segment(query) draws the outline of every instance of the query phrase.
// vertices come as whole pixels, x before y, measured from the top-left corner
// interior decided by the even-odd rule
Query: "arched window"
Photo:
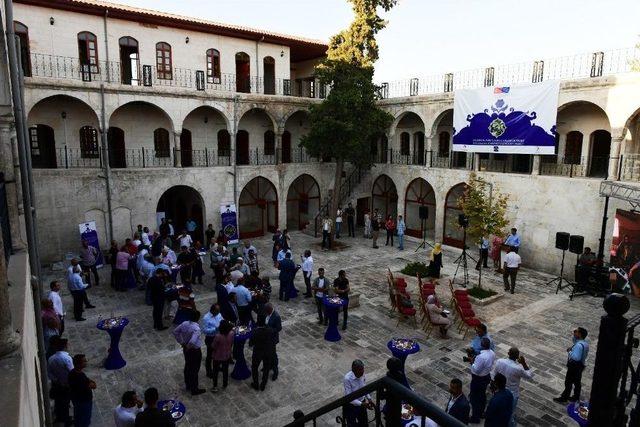
[[[217,134],[218,156],[221,157],[230,157],[231,148],[230,133],[225,129],[220,129]]]
[[[133,84],[137,85],[140,81],[139,74],[139,48],[137,40],[128,36],[119,38],[119,47],[121,74],[121,80],[123,84],[133,85]]]
[[[92,126],[84,126],[80,128],[79,134],[81,154],[81,158],[99,158],[99,154],[98,133],[96,128]]]
[[[221,83],[221,76],[220,55],[219,51],[215,49],[208,49],[206,52],[206,58],[207,80],[208,83],[217,84]]]
[[[251,88],[250,77],[250,59],[249,55],[244,52],[240,52],[235,54],[236,70],[236,92],[249,93]]]
[[[170,157],[170,149],[169,132],[163,128],[159,128],[154,131],[154,143],[155,157],[159,158]]]
[[[448,132],[444,131],[440,132],[439,136],[438,149],[438,156],[441,157],[448,157],[449,155],[449,148],[450,136]]]
[[[20,59],[23,71],[24,77],[30,77],[31,75],[30,49],[29,42],[28,27],[18,21],[14,21],[14,32],[18,37],[20,41]]]
[[[263,58],[263,69],[264,91],[265,94],[275,94],[275,61],[273,57],[268,56]]]
[[[407,132],[402,132],[400,136],[400,154],[402,155],[406,155],[406,156],[410,155],[410,134]]]
[[[97,45],[97,38],[93,33],[84,31],[86,32],[80,32],[77,37],[80,66],[84,78],[86,73],[96,74],[99,73],[99,65]]]
[[[578,131],[572,131],[567,134],[565,148],[565,152],[563,162],[565,164],[581,164],[581,157],[583,138],[583,134]]]
[[[168,43],[164,42],[158,42],[156,45],[156,59],[157,75],[158,79],[171,80],[172,78],[172,60],[171,47]]]
[[[267,130],[264,134],[264,155],[274,155],[275,153],[275,135],[273,131],[271,130]]]

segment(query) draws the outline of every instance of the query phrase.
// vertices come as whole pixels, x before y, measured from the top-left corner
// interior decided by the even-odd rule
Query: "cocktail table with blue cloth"
[[[182,402],[172,399],[164,400],[158,401],[157,405],[158,409],[168,411],[171,415],[174,422],[180,421],[184,416],[186,412],[186,407]]]
[[[402,376],[402,383],[408,388],[410,388],[408,381],[405,374],[405,363],[408,356],[412,354],[416,353],[420,351],[420,346],[415,340],[403,338],[392,338],[387,344],[387,346],[391,352],[393,356],[399,359],[402,364],[402,368],[401,372]]]
[[[110,345],[107,358],[105,359],[104,366],[106,370],[115,370],[124,367],[126,363],[121,354],[119,348],[119,344],[123,330],[128,325],[129,321],[126,317],[116,317],[114,318],[104,319],[98,322],[97,329],[107,331],[110,337]]]
[[[572,402],[566,406],[568,416],[578,423],[582,427],[586,427],[588,423],[588,414],[589,406],[588,402]],[[580,409],[580,405],[584,408],[581,416]]]
[[[323,303],[325,307],[326,316],[328,319],[328,326],[324,336],[324,339],[331,342],[336,342],[342,339],[337,327],[340,308],[344,306],[348,301],[339,297],[330,297],[324,296]]]
[[[230,373],[232,378],[238,380],[244,380],[251,377],[251,370],[247,365],[244,353],[245,342],[252,336],[252,330],[250,326],[238,326],[234,328],[234,335],[233,356],[235,360],[234,370]]]

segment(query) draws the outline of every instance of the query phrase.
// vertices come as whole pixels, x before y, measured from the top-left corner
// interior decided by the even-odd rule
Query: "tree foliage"
[[[489,182],[471,172],[468,185],[463,196],[459,201],[462,210],[469,220],[469,224],[467,228],[467,234],[473,242],[478,242],[483,237],[489,238],[492,235],[504,235],[508,222],[506,216],[506,212],[508,201],[508,196],[499,192],[497,187],[493,186]]]

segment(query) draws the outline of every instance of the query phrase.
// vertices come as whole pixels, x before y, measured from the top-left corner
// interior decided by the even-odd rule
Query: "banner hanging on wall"
[[[96,266],[99,267],[103,266],[104,262],[103,255],[100,249],[98,235],[95,221],[89,221],[84,223],[79,224],[79,229],[81,240],[86,240],[89,245],[97,249],[98,253],[96,262]]]
[[[221,220],[221,228],[228,241],[229,244],[237,244],[239,241],[239,233],[237,221],[236,204],[224,204],[220,206]]]
[[[477,89],[456,90],[454,97],[454,113],[453,124],[454,130],[452,151],[487,153],[524,154],[555,154],[556,138],[556,121],[558,105],[559,81],[547,81],[539,83],[514,86],[488,87]]]

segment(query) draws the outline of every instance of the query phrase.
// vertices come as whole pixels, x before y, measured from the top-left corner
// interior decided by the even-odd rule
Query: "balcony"
[[[391,164],[402,165],[408,165],[421,166],[433,168],[459,169],[468,170],[473,170],[473,160],[474,156],[470,153],[455,152],[452,157],[447,153],[442,153],[426,150],[421,152],[417,151],[407,153],[400,150],[388,149],[388,155],[384,152],[380,154],[376,154],[374,159],[376,163],[386,163],[387,157]]]
[[[30,57],[30,77],[35,79],[40,78],[57,79],[87,83],[93,82],[145,87],[171,87],[201,91],[208,93],[247,93],[265,95],[277,95],[320,99],[325,98],[328,91],[327,87],[320,85],[319,80],[311,77],[293,80],[278,78],[267,79],[255,76],[240,76],[228,73],[217,76],[207,76],[203,70],[172,67],[171,72],[163,71],[159,72],[155,65],[143,65],[138,63],[124,64],[118,61],[99,61],[99,65],[82,64],[78,58],[32,53]]]

